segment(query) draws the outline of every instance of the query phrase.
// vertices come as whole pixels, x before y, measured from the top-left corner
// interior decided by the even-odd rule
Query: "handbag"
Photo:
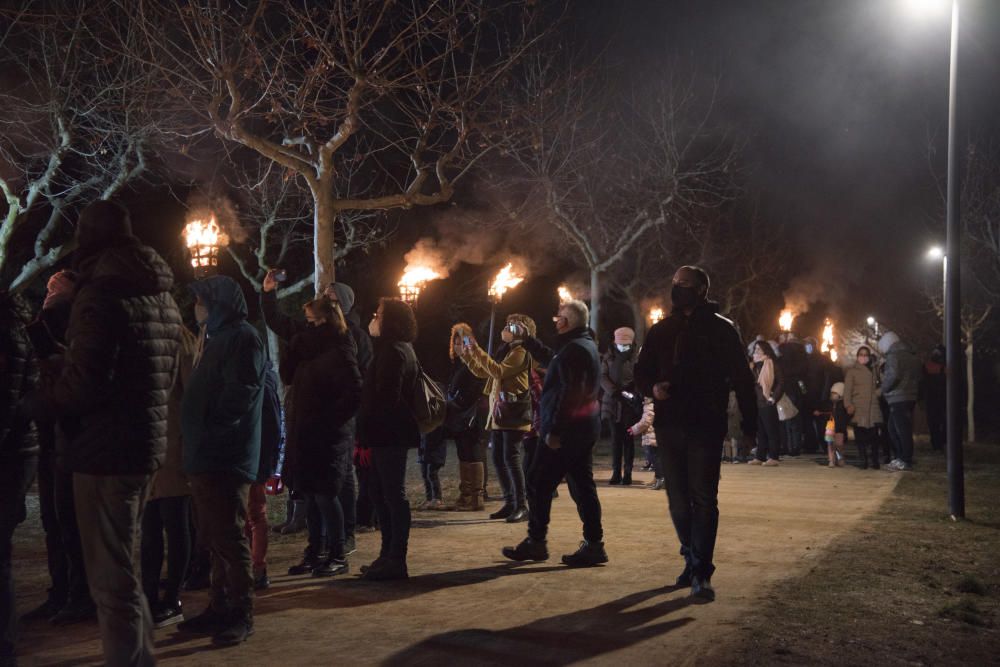
[[[520,393],[506,392],[499,392],[498,397],[494,404],[492,416],[494,427],[498,429],[519,429],[530,425],[532,420],[532,404],[529,390]]]
[[[779,420],[783,422],[791,419],[798,415],[799,411],[787,394],[783,394],[776,404]]]

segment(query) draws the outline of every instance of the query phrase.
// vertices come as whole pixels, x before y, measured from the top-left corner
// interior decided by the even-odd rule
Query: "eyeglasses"
[[[554,323],[558,323],[561,321],[566,321],[568,318],[564,316],[558,315],[560,316],[555,316],[551,319]]]

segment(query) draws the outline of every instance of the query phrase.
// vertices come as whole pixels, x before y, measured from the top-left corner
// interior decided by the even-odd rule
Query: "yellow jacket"
[[[494,430],[493,417],[494,407],[501,391],[506,393],[521,394],[529,390],[530,357],[521,345],[513,345],[501,362],[494,361],[481,347],[473,346],[463,358],[469,369],[476,377],[487,380],[483,393],[489,396],[490,406],[488,420],[486,426],[487,430]],[[528,423],[511,430],[528,431],[532,426]]]

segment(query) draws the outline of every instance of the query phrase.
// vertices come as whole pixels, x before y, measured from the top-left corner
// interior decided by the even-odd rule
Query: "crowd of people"
[[[108,665],[154,665],[152,630],[176,623],[182,633],[209,636],[218,647],[240,644],[254,633],[253,593],[269,587],[267,497],[288,490],[288,515],[279,532],[306,531],[305,551],[287,574],[331,578],[349,572],[358,532],[380,531],[379,556],[359,569],[363,579],[374,582],[407,579],[411,510],[405,487],[409,450],[416,449],[426,496],[421,509],[483,512],[487,501],[488,449],[504,502],[488,518],[526,525],[526,538],[501,552],[512,561],[547,561],[551,505],[564,479],[581,518],[583,538],[577,550],[561,557],[568,567],[607,564],[600,500],[593,472],[594,450],[605,424],[612,436],[611,485],[632,485],[637,439],[656,490],[665,489],[684,564],[675,584],[711,601],[721,463],[779,464],[782,456],[826,450],[830,467],[843,466],[848,426],[852,426],[862,467],[908,470],[913,464],[913,409],[922,375],[932,423],[944,367],[937,353],[924,366],[895,333],[881,336],[876,349],[863,345],[845,374],[808,339],[755,340],[747,350],[735,328],[708,298],[709,276],[697,267],[681,267],[673,278],[671,315],[650,328],[641,347],[632,328],[617,328],[607,353],[600,355],[585,302],[562,302],[553,318],[555,341],[548,347],[530,316],[509,314],[493,354],[482,348],[469,323],[456,323],[450,330],[443,411],[428,428],[413,405],[424,375],[413,346],[418,321],[402,300],[383,298],[365,330],[348,284],[334,282],[304,306],[301,319],[278,309],[276,271],[266,274],[259,302],[264,322],[282,343],[276,366],[260,331],[247,321],[249,309],[240,285],[226,276],[210,276],[190,284],[195,326],[188,329],[173,297],[174,275],[160,256],[133,235],[127,210],[109,201],[86,207],[78,221],[72,267],[52,275],[41,310],[34,313],[20,295],[0,294],[3,411],[0,418],[0,660],[13,665],[17,627],[10,556],[14,528],[25,519],[25,495],[37,477],[51,584],[45,601],[19,620],[59,625],[97,618]],[[455,441],[460,482],[456,499],[443,499],[440,476],[448,440]],[[179,596],[182,590],[208,589],[206,604],[198,614],[186,615]],[[940,422],[930,424],[935,448],[941,445]]]

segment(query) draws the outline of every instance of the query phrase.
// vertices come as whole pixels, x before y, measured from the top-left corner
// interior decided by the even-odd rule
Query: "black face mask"
[[[700,296],[696,288],[674,284],[671,290],[671,301],[675,309],[682,309],[695,306],[700,301]]]

